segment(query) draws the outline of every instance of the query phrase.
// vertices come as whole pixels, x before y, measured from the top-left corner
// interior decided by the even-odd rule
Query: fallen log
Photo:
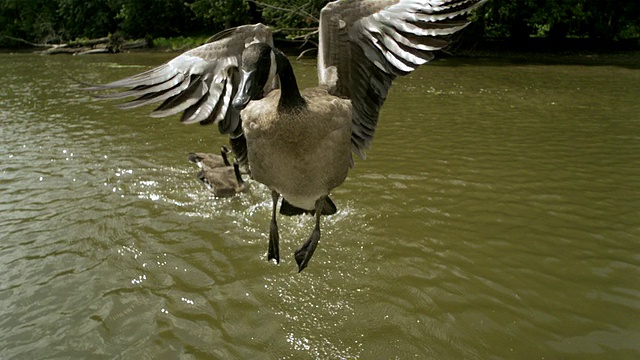
[[[45,55],[70,54],[75,55],[101,54],[108,53],[114,53],[147,47],[148,45],[147,41],[143,39],[132,41],[128,41],[119,44],[115,44],[108,38],[103,38],[99,39],[94,39],[90,41],[72,42],[55,46],[39,52],[38,53]],[[78,45],[83,44],[83,47]]]
[[[26,40],[9,36],[2,36],[34,47],[46,48],[35,52],[44,55],[69,54],[91,54],[116,53],[125,50],[130,50],[144,48],[148,46],[148,42],[144,39],[125,41],[119,37],[104,37],[95,39],[79,40],[75,40],[62,44],[39,44],[30,42]]]
[[[42,55],[46,55],[67,54],[74,54],[80,51],[86,50],[90,50],[90,48],[70,48],[65,45],[67,44],[63,44],[58,46],[49,48],[45,50],[35,52]]]
[[[92,47],[96,45],[103,44],[107,44],[111,41],[109,37],[102,37],[102,38],[83,40],[79,40],[69,41],[66,45],[70,47]]]
[[[93,48],[95,49],[91,49],[74,53],[74,55],[81,55],[98,54],[111,53],[110,49],[106,48]]]
[[[143,48],[148,46],[148,44],[146,40],[142,39],[141,40],[129,41],[128,41],[121,45],[120,49],[123,50],[127,50]]]

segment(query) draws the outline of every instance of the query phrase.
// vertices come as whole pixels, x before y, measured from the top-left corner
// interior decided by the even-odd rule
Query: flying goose
[[[352,152],[364,159],[366,150],[370,148],[380,111],[393,80],[398,76],[406,75],[433,58],[432,51],[440,50],[450,43],[449,36],[468,25],[467,14],[487,0],[342,0],[328,3],[321,11],[319,33],[318,76],[320,86],[300,92],[291,64],[284,54],[274,46],[269,28],[261,24],[247,25],[225,30],[212,37],[208,43],[184,53],[165,64],[137,75],[107,84],[91,87],[87,90],[128,89],[121,92],[103,95],[108,98],[138,97],[118,107],[126,109],[163,101],[150,115],[154,117],[163,117],[181,113],[182,123],[218,124],[219,132],[229,134],[232,148],[244,166],[247,161],[253,178],[271,189],[273,202],[267,259],[279,261],[279,237],[276,214],[279,197],[283,197],[280,213],[286,215],[310,213],[315,215],[315,226],[308,239],[294,254],[300,272],[307,266],[319,242],[321,215],[335,214],[336,208],[329,196],[330,192],[344,181],[353,162]]]

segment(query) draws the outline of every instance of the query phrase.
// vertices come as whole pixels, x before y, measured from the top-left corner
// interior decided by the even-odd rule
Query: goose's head
[[[273,48],[269,45],[265,43],[255,43],[246,47],[242,55],[242,62],[240,68],[240,74],[241,78],[238,90],[233,101],[233,105],[236,109],[241,110],[245,108],[250,101],[262,98],[269,89],[272,82],[276,74],[277,68],[275,54]]]

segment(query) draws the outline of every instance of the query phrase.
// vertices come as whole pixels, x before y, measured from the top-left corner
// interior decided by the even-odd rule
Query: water
[[[66,358],[360,358],[365,359],[636,358],[640,356],[640,107],[640,62],[635,58],[579,57],[512,61],[497,59],[448,59],[437,61],[396,82],[385,105],[373,148],[332,196],[340,211],[323,220],[323,237],[309,268],[297,275],[293,253],[313,229],[312,217],[280,218],[282,260],[279,266],[265,261],[271,197],[265,188],[253,182],[249,193],[230,199],[215,199],[195,178],[196,169],[185,160],[190,151],[213,151],[226,140],[213,127],[183,126],[175,119],[151,119],[148,108],[124,112],[75,90],[71,77],[91,83],[106,82],[144,70],[171,58],[166,54],[134,54],[81,57],[51,57],[0,54],[0,276],[0,359]],[[313,62],[295,64],[300,82],[306,87],[316,82]]]

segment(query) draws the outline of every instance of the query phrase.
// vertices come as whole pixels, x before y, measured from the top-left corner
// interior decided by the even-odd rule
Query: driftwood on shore
[[[74,41],[66,44],[62,44],[52,47],[40,52],[42,54],[48,55],[63,54],[81,55],[107,53],[114,53],[129,50],[147,47],[147,41],[143,39],[142,40],[128,41],[116,41],[108,36],[104,38],[94,39],[83,41]]]
[[[113,53],[146,47],[148,44],[145,39],[126,41],[120,37],[114,36],[104,37],[95,39],[79,40],[70,41],[63,44],[42,44],[32,43],[23,39],[6,36],[4,36],[13,40],[27,44],[34,47],[45,48],[45,50],[36,51],[36,53],[47,55],[65,54],[78,55],[92,54],[109,53]]]

